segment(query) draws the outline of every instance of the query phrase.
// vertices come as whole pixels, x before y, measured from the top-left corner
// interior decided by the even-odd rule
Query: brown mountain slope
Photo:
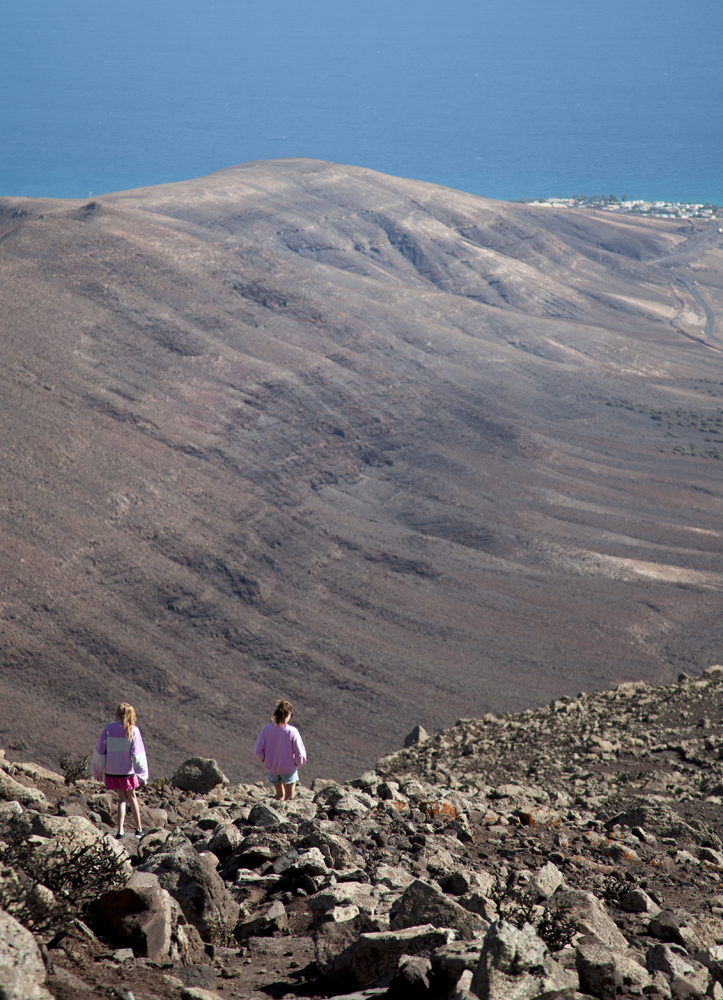
[[[667,682],[681,666],[695,671],[720,658],[722,413],[721,325],[705,338],[706,317],[693,292],[723,312],[723,238],[709,222],[621,218],[603,213],[512,205],[354,168],[303,159],[241,165],[198,180],[105,196],[92,203],[6,199],[0,203],[0,389],[2,400],[0,511],[2,714],[0,742],[50,758],[62,744],[87,748],[120,696],[134,702],[157,770],[168,770],[192,751],[216,757],[234,779],[257,774],[248,747],[279,693],[291,698],[310,749],[309,774],[348,775],[395,746],[415,721],[432,728],[491,709],[510,710],[628,678]]]

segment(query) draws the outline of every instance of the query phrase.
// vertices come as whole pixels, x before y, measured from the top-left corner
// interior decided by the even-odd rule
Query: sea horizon
[[[244,162],[301,156],[363,167],[501,200],[604,195],[679,203],[723,204],[723,76],[718,55],[723,9],[711,0],[690,7],[681,0],[594,0],[583,8],[571,0],[551,0],[543,8],[533,0],[512,0],[502,8],[485,0],[457,0],[450,6],[434,0],[368,0],[362,9],[327,0],[177,0],[158,0],[152,7],[133,0],[122,6],[78,0],[70,13],[49,0],[27,0],[4,11],[4,29],[9,40],[0,71],[5,100],[0,106],[0,196],[81,198],[194,178]]]

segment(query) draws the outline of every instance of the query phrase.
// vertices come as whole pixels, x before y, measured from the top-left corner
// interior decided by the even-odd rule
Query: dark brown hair
[[[288,701],[280,699],[277,704],[273,713],[272,719],[275,725],[282,725],[290,718],[293,713],[293,705]]]

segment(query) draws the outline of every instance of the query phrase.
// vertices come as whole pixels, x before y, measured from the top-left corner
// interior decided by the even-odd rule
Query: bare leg
[[[124,827],[126,812],[126,791],[121,789],[116,789],[118,797],[117,810],[117,832],[119,836],[123,836],[124,832]]]
[[[129,789],[126,793],[135,825],[137,831],[142,831],[142,826],[139,805],[135,789]]]
[[[292,782],[283,786],[284,793],[283,798],[287,800],[293,799],[295,794],[296,783]]]
[[[284,800],[284,789],[283,782],[279,781],[278,783],[274,784],[275,796],[276,800]]]

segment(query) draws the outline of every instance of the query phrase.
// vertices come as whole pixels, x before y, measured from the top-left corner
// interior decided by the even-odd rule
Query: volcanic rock
[[[390,915],[390,927],[396,930],[424,924],[431,924],[436,927],[453,928],[461,939],[470,940],[476,937],[483,937],[489,925],[477,915],[470,912],[429,883],[417,879],[408,886],[401,897],[393,904]]]
[[[32,934],[5,911],[0,910],[0,996],[9,1000],[52,1000],[51,995],[44,986],[46,979],[46,970],[39,948]]]
[[[172,786],[199,794],[205,794],[211,791],[220,784],[228,783],[228,780],[219,768],[215,760],[198,757],[190,757],[177,770],[171,781]]]
[[[154,855],[140,866],[141,871],[155,873],[161,885],[179,904],[186,919],[196,928],[205,942],[225,942],[238,921],[239,906],[231,897],[223,882],[210,865],[205,861],[188,845],[179,844],[171,850]]]
[[[472,979],[470,990],[483,1000],[528,1000],[546,992],[575,988],[578,984],[578,977],[558,964],[552,959],[543,942],[529,924],[520,929],[504,921],[499,921],[492,924],[486,934],[480,960]]]

